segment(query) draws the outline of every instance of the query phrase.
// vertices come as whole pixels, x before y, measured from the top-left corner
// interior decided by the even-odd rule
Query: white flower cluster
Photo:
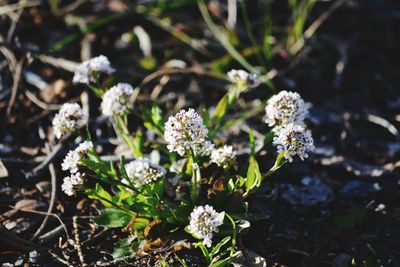
[[[80,83],[89,84],[91,79],[96,72],[100,72],[110,74],[116,71],[112,68],[110,63],[107,57],[101,55],[99,56],[83,62],[77,66],[74,72],[73,83]]]
[[[62,165],[61,163],[62,169],[62,170],[66,171],[70,171],[70,173],[77,173],[78,171],[78,167],[83,156],[88,153],[88,152],[93,146],[92,142],[88,141],[84,141],[83,143],[79,144],[79,146],[74,150],[69,151],[65,158],[64,159]]]
[[[102,98],[101,108],[102,112],[105,116],[112,116],[116,113],[119,114],[127,111],[128,107],[129,98],[133,93],[133,89],[131,85],[124,83],[119,83],[112,87],[107,91],[105,93]]]
[[[266,118],[265,122],[270,126],[284,127],[285,125],[292,124],[304,125],[304,120],[308,115],[309,104],[305,103],[299,94],[295,92],[282,91],[276,95],[272,96],[268,101],[266,108]]]
[[[166,175],[166,171],[163,167],[153,165],[148,159],[139,158],[125,165],[125,169],[128,177],[133,185],[138,188],[146,184],[149,184],[161,178]],[[130,183],[124,179],[122,182],[126,184]]]
[[[71,175],[64,178],[63,183],[61,187],[63,192],[67,195],[69,196],[73,196],[75,193],[77,188],[79,188],[82,184],[83,186],[84,178],[84,174],[82,174],[79,172],[75,173],[72,173]]]
[[[239,87],[248,87],[250,88],[255,86],[257,82],[257,78],[255,74],[251,74],[243,70],[241,70],[231,69],[227,74],[228,77],[231,82],[235,84]]]
[[[211,247],[212,243],[213,233],[218,231],[218,227],[222,225],[225,213],[223,212],[219,213],[212,207],[208,205],[204,206],[198,206],[191,212],[190,217],[190,221],[188,229],[196,238],[203,239],[202,243],[208,247]]]
[[[188,111],[182,110],[175,115],[169,117],[168,121],[165,123],[165,127],[164,138],[167,143],[167,147],[170,152],[176,152],[180,155],[183,156],[187,150],[192,149],[196,155],[202,153],[211,151],[213,149],[213,145],[207,140],[208,131],[203,122],[203,120],[199,114],[193,109],[189,109]]]
[[[278,134],[273,140],[273,144],[278,147],[277,148],[278,153],[283,152],[284,158],[288,159],[289,163],[293,161],[292,157],[297,155],[303,160],[308,157],[308,153],[314,151],[314,142],[312,137],[309,131],[307,131],[302,125],[289,124],[281,129]]]
[[[64,103],[58,113],[55,116],[52,122],[55,136],[59,139],[65,134],[76,130],[86,124],[87,120],[87,115],[83,111],[80,106],[76,103]]]
[[[211,152],[211,162],[215,163],[220,167],[227,168],[232,164],[236,157],[237,153],[233,148],[234,147],[230,146],[224,145],[223,147],[216,149]]]

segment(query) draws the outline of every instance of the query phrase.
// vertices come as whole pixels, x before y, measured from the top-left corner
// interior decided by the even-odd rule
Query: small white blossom
[[[268,101],[266,108],[266,118],[265,122],[270,126],[276,126],[280,127],[291,123],[295,124],[304,125],[304,120],[308,115],[309,104],[305,103],[299,94],[295,92],[282,91],[276,95],[272,96]]]
[[[108,74],[114,73],[112,72],[116,71],[112,68],[110,63],[107,57],[106,57],[102,55],[99,56],[83,62],[77,66],[74,72],[73,83],[81,83],[88,84],[95,73],[96,72],[100,72]]]
[[[231,69],[227,74],[228,77],[231,82],[235,84],[239,87],[253,87],[256,85],[257,81],[257,76],[254,74],[249,73],[243,70],[241,70]]]
[[[65,134],[76,130],[86,124],[87,119],[87,115],[83,111],[80,106],[76,103],[64,103],[58,113],[55,116],[52,122],[55,136],[59,139]]]
[[[218,227],[222,225],[225,213],[223,212],[219,213],[212,207],[208,205],[204,206],[199,206],[193,209],[190,215],[190,222],[188,228],[189,231],[196,237],[203,240],[202,243],[208,247],[211,247],[212,243],[213,233],[218,233]]]
[[[107,116],[111,116],[115,113],[119,114],[128,111],[128,106],[129,98],[133,93],[133,89],[131,85],[124,83],[119,83],[112,87],[107,91],[105,93],[102,98],[103,99],[101,105],[102,113]]]
[[[84,174],[77,172],[78,173],[71,174],[71,175],[64,178],[63,183],[61,187],[63,192],[69,196],[71,196],[75,194],[76,193],[76,189],[82,186],[84,181]]]
[[[305,130],[301,125],[290,124],[281,128],[277,135],[273,140],[273,144],[277,147],[277,152],[279,153],[283,152],[284,158],[288,159],[290,163],[294,160],[292,157],[297,155],[303,160],[308,157],[308,153],[314,151],[314,142],[310,132]]]
[[[176,152],[180,155],[183,156],[187,150],[192,149],[196,155],[204,153],[209,153],[213,149],[213,145],[207,140],[208,131],[203,122],[203,120],[199,114],[193,109],[189,109],[188,111],[182,110],[174,116],[170,116],[168,120],[165,124],[165,128],[164,137],[167,143],[167,147],[170,152]]]
[[[78,172],[78,167],[83,156],[88,153],[88,152],[93,146],[92,142],[88,141],[86,141],[82,143],[74,150],[69,151],[68,153],[64,159],[62,165],[61,163],[62,169],[62,170],[67,171],[68,169],[71,173],[75,173]]]
[[[237,154],[237,152],[232,148],[234,147],[230,146],[224,145],[223,147],[216,149],[211,152],[211,162],[215,163],[219,166],[224,168],[228,168],[233,162],[234,161]]]
[[[146,184],[149,184],[156,181],[161,178],[165,176],[166,170],[160,166],[156,166],[147,159],[139,158],[125,165],[125,169],[128,177],[133,185],[138,188]],[[122,182],[126,184],[130,183],[124,179]]]

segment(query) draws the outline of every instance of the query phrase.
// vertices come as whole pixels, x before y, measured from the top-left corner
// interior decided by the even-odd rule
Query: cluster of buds
[[[216,149],[211,152],[211,161],[219,166],[225,168],[225,169],[230,167],[234,161],[236,157],[237,153],[233,148],[232,146],[224,145],[223,147]]]
[[[257,76],[254,74],[249,73],[243,70],[239,70],[233,69],[227,73],[228,80],[229,79],[235,87],[243,89],[246,89],[254,87],[257,85]]]
[[[213,145],[207,140],[208,135],[208,131],[204,124],[201,116],[193,109],[189,109],[188,111],[182,110],[175,115],[174,116],[170,116],[168,120],[165,125],[164,139],[167,143],[167,147],[170,152],[176,152],[182,156],[189,150],[193,151],[197,155],[204,153],[209,152],[213,149]]]
[[[212,207],[208,205],[203,206],[198,206],[191,212],[190,217],[190,222],[188,226],[188,229],[191,234],[197,238],[202,239],[202,243],[208,247],[211,247],[212,243],[213,233],[218,233],[218,227],[222,225],[225,213],[223,212],[219,213]]]
[[[74,73],[73,79],[73,83],[79,83],[88,84],[92,81],[97,77],[98,73],[103,73],[110,74],[116,71],[112,68],[110,63],[107,57],[101,55],[99,56],[83,62],[76,67]]]
[[[86,155],[93,146],[92,142],[88,141],[84,141],[83,143],[79,144],[77,148],[68,152],[61,165],[63,171],[69,171],[71,175],[64,178],[64,183],[63,181],[62,189],[67,195],[71,195],[75,194],[75,189],[82,185],[84,180],[83,177],[84,175],[80,173],[78,168],[81,163],[82,158]]]
[[[302,125],[289,124],[281,129],[278,134],[273,140],[273,143],[277,148],[278,153],[283,153],[284,157],[290,162],[294,161],[292,157],[297,155],[303,160],[308,157],[308,153],[314,151],[314,142],[312,137],[309,131],[307,131]]]
[[[152,183],[165,176],[166,171],[163,167],[157,166],[153,164],[147,159],[139,158],[125,165],[125,169],[128,177],[130,181],[122,180],[122,182],[128,185],[131,181],[134,187],[138,188],[144,185]]]
[[[308,116],[309,112],[308,112],[310,105],[304,101],[298,93],[285,91],[281,91],[280,93],[271,97],[268,102],[266,108],[266,118],[265,122],[271,127],[274,127],[273,130],[276,135],[273,140],[273,144],[277,147],[278,153],[283,153],[284,157],[290,162],[293,160],[293,156],[298,155],[302,160],[308,157],[308,153],[314,151],[314,142],[310,132],[305,129],[304,124],[305,126],[304,119]]]
[[[124,83],[119,83],[112,87],[104,93],[102,98],[101,109],[104,115],[109,117],[115,114],[122,114],[128,110],[129,98],[133,93],[133,89],[131,85]]]
[[[83,111],[81,107],[76,103],[64,103],[58,113],[55,116],[52,122],[55,136],[59,139],[66,134],[77,130],[86,124],[87,120],[87,115]]]
[[[64,178],[63,183],[61,186],[62,191],[67,195],[69,196],[73,196],[76,192],[76,190],[82,186],[84,182],[84,174],[79,173],[81,172],[75,172],[77,173],[72,173],[71,175]]]

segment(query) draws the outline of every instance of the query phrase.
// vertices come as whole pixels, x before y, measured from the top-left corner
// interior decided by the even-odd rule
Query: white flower
[[[95,73],[96,72],[100,72],[110,74],[116,71],[112,68],[110,63],[107,57],[101,55],[99,56],[83,62],[77,66],[74,72],[73,83],[81,83],[88,84]]]
[[[243,70],[241,70],[231,69],[227,74],[228,77],[231,82],[235,84],[239,87],[253,87],[255,86],[257,82],[257,78],[255,74],[251,74]]]
[[[265,122],[270,126],[276,126],[280,127],[291,123],[295,124],[304,125],[304,120],[308,115],[309,104],[304,102],[304,101],[299,94],[295,92],[282,91],[276,95],[272,96],[268,101],[266,108],[266,118]]]
[[[52,122],[54,130],[54,134],[55,134],[57,138],[61,138],[61,136],[72,131],[76,130],[86,124],[87,119],[87,115],[83,111],[79,105],[75,103],[64,103],[58,113],[55,116]]]
[[[163,167],[153,165],[148,159],[139,158],[125,165],[125,169],[128,177],[133,185],[138,188],[146,184],[149,184],[161,178],[166,175],[166,171]],[[125,178],[122,182],[126,184],[130,184]]]
[[[273,140],[273,144],[277,147],[277,152],[279,153],[283,152],[284,158],[288,159],[290,163],[294,160],[292,157],[297,155],[303,160],[308,157],[308,153],[314,151],[314,142],[310,132],[305,130],[301,125],[290,124],[281,128],[277,135]]]
[[[107,116],[113,116],[114,112],[119,114],[128,111],[128,102],[129,98],[133,93],[133,89],[131,85],[124,83],[119,83],[112,87],[107,91],[105,93],[102,98],[103,99],[101,105],[102,113]]]
[[[62,170],[67,171],[68,169],[71,173],[75,173],[78,172],[78,167],[80,163],[83,156],[88,153],[88,152],[93,146],[92,142],[88,141],[86,141],[82,143],[74,150],[69,151],[68,153],[64,159],[62,165],[61,163],[62,169]]]
[[[62,186],[61,185],[62,191],[69,196],[71,196],[75,194],[76,193],[76,189],[83,185],[84,179],[83,179],[85,175],[78,172],[76,173],[64,178]]]
[[[232,163],[236,157],[237,153],[233,148],[234,147],[230,146],[224,145],[223,147],[216,149],[211,152],[211,162],[215,163],[219,166],[224,168],[228,168]]]
[[[188,111],[182,110],[174,116],[170,116],[168,120],[165,124],[164,138],[167,143],[167,147],[170,152],[176,152],[180,155],[183,156],[187,150],[192,149],[196,155],[210,152],[214,146],[207,140],[208,131],[204,124],[202,119],[200,115],[196,113],[194,109],[189,109]]]
[[[223,224],[223,221],[225,213],[223,212],[220,213],[216,212],[214,208],[208,205],[204,206],[198,206],[191,212],[190,217],[190,223],[188,229],[196,238],[203,239],[202,243],[208,247],[211,247],[213,235],[214,232],[218,232],[218,227]]]

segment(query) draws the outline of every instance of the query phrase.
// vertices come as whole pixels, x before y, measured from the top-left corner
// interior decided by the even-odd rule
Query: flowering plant
[[[96,151],[96,142],[86,135],[85,140],[67,154],[62,164],[62,170],[71,172],[63,181],[62,190],[70,196],[82,191],[90,198],[100,201],[105,207],[95,221],[100,225],[115,228],[122,228],[130,233],[128,238],[119,242],[113,256],[140,255],[153,252],[177,242],[179,238],[189,240],[190,247],[198,247],[204,256],[207,266],[227,266],[237,255],[237,235],[246,223],[242,223],[248,216],[248,196],[256,191],[265,179],[296,156],[303,160],[314,148],[313,140],[304,123],[309,107],[297,93],[283,91],[271,98],[266,105],[266,123],[273,129],[266,135],[265,142],[270,142],[278,148],[275,164],[263,174],[256,159],[258,151],[255,146],[255,136],[250,130],[250,136],[247,171],[243,172],[235,165],[238,154],[233,145],[225,144],[217,148],[219,130],[224,126],[226,115],[235,105],[241,94],[257,85],[257,77],[242,70],[232,70],[226,75],[231,84],[227,92],[216,106],[214,114],[206,113],[204,118],[192,108],[181,110],[166,120],[160,107],[155,105],[136,115],[141,118],[146,129],[158,136],[152,144],[145,146],[143,134],[139,131],[133,135],[128,125],[128,115],[133,112],[130,99],[135,90],[128,84],[120,83],[106,90],[100,86],[100,73],[110,74],[114,71],[106,57],[101,56],[84,62],[77,67],[74,77],[74,82],[87,84],[102,100],[101,111],[104,116],[109,119],[119,137],[125,142],[134,159],[129,161],[122,156],[118,164],[104,160]],[[53,120],[54,132],[58,139],[66,133],[77,133],[87,122],[87,117],[78,104],[65,104]],[[183,260],[179,259],[183,266],[187,266]]]

